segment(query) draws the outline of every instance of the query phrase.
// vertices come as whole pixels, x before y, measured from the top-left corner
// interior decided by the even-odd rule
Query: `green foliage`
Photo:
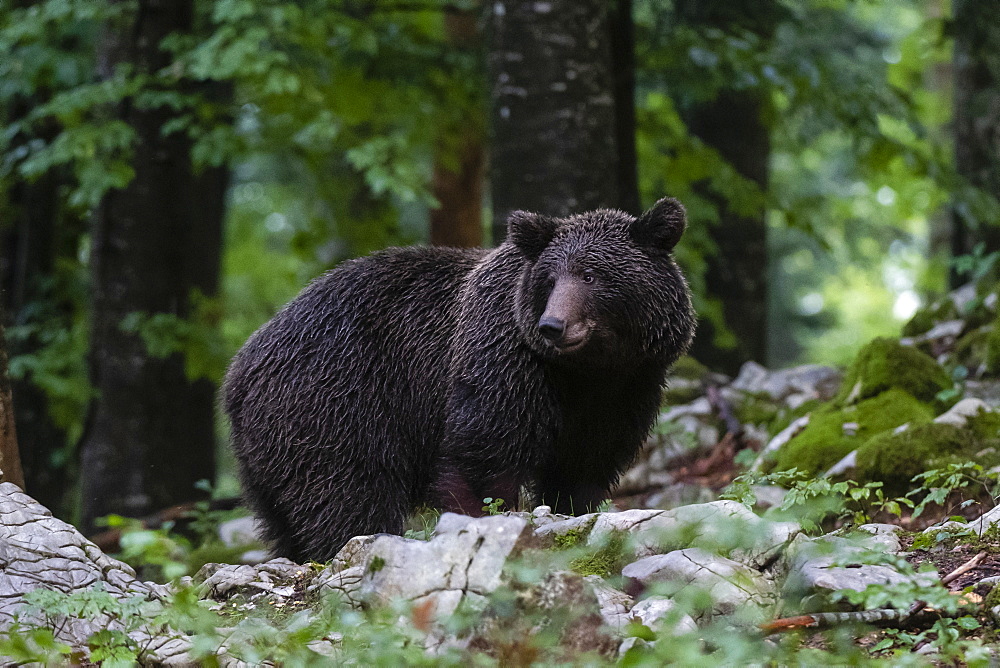
[[[978,642],[960,640],[965,633],[979,629],[981,625],[968,609],[963,616],[962,599],[942,585],[930,566],[922,570],[917,570],[903,558],[885,554],[873,555],[877,560],[873,563],[888,563],[899,573],[905,576],[897,582],[883,585],[870,584],[863,591],[843,590],[832,593],[833,601],[843,600],[860,609],[874,609],[898,606],[900,601],[922,601],[942,615],[930,628],[914,632],[894,628],[887,633],[888,637],[874,647],[873,651],[880,652],[893,648],[908,652],[924,644],[930,644],[941,654],[941,658],[973,665],[989,665],[989,651]]]
[[[409,528],[405,532],[404,537],[417,540],[430,540],[441,515],[441,511],[436,508],[424,507],[419,509],[409,518],[408,523]]]
[[[487,497],[483,499],[484,506],[482,507],[482,511],[490,516],[502,514],[503,510],[504,500],[500,498]]]
[[[892,498],[885,495],[881,482],[860,483],[853,480],[835,481],[825,478],[816,478],[803,471],[794,468],[768,474],[746,473],[739,476],[721,493],[721,498],[735,500],[751,508],[756,504],[755,485],[775,485],[788,489],[781,504],[773,513],[800,522],[806,531],[817,531],[828,522],[847,521],[857,526],[872,521],[878,515],[901,515],[903,506],[912,507],[912,502],[907,499]]]
[[[949,516],[957,509],[962,509],[982,499],[994,500],[1000,490],[1000,472],[985,469],[982,465],[972,462],[949,463],[943,468],[924,471],[914,476],[912,481],[920,486],[907,494],[908,497],[921,498],[914,508],[913,517],[918,517],[930,506],[941,506]]]
[[[260,547],[259,543],[225,545],[219,537],[219,526],[222,522],[244,515],[246,511],[242,509],[228,510],[211,510],[207,501],[196,503],[183,519],[185,523],[183,532],[179,531],[173,522],[167,522],[158,528],[145,528],[140,520],[113,515],[101,518],[100,522],[107,527],[121,532],[119,543],[121,551],[115,556],[133,567],[142,578],[159,582],[168,582],[185,575],[195,574],[205,563],[234,563],[248,550]]]
[[[944,286],[944,264],[927,265],[924,238],[938,209],[953,197],[988,217],[988,200],[956,176],[945,134],[936,130],[948,120],[950,101],[945,92],[927,87],[927,73],[950,57],[941,20],[927,17],[925,6],[913,2],[883,3],[780,2],[748,15],[740,3],[717,3],[693,11],[690,4],[635,2],[638,74],[638,144],[641,191],[646,202],[667,191],[687,202],[691,226],[677,254],[692,280],[699,314],[720,325],[719,304],[704,300],[706,258],[716,252],[707,233],[723,207],[750,216],[768,208],[771,318],[784,326],[772,333],[769,353],[772,363],[789,364],[804,350],[815,362],[842,362],[871,336],[892,334],[898,325],[886,314],[898,311],[901,319],[918,289]],[[698,105],[728,91],[755,96],[761,103],[761,118],[770,130],[770,170],[766,191],[737,175],[730,162],[706,149],[687,129]],[[716,343],[732,343],[727,332]]]
[[[806,428],[786,444],[777,454],[776,469],[796,468],[811,474],[820,473],[863,444],[872,436],[895,428],[905,423],[918,424],[928,422],[934,417],[934,411],[927,405],[901,389],[893,388],[874,397],[864,400],[857,404],[838,409],[831,404],[814,412]]]
[[[0,636],[0,655],[18,664],[28,664],[35,663],[45,665],[55,665],[66,661],[72,650],[70,646],[57,641],[51,628],[45,627],[22,627],[20,623],[14,622],[4,636]]]
[[[46,396],[49,416],[55,426],[66,433],[65,447],[54,451],[55,460],[49,463],[54,469],[66,466],[72,458],[72,447],[81,437],[86,411],[95,393],[89,379],[86,360],[89,331],[85,308],[85,278],[82,268],[65,260],[57,262],[55,275],[37,278],[35,286],[38,299],[30,303],[18,316],[14,325],[6,328],[7,341],[11,352],[8,369],[11,379],[31,382]]]
[[[574,558],[569,565],[572,570],[582,575],[595,575],[606,578],[620,573],[627,561],[630,551],[626,534],[624,532],[612,531],[602,545],[581,556]]]

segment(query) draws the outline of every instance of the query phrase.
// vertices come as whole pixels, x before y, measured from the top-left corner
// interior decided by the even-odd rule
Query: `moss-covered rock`
[[[952,387],[952,381],[944,369],[931,357],[917,349],[900,344],[896,339],[876,338],[862,348],[846,372],[843,383],[834,403],[841,406],[874,397],[892,388],[902,389],[921,402],[935,402],[936,394]]]
[[[991,328],[985,336],[984,354],[983,356],[986,369],[986,373],[993,376],[1000,375],[1000,317],[994,320]]]
[[[953,463],[973,461],[988,467],[1000,462],[1000,412],[981,411],[968,419],[964,426],[953,423],[928,423],[916,425],[899,433],[888,432],[874,436],[859,448],[855,476],[859,482],[882,481],[888,494],[900,495],[912,489],[912,478],[918,474]]]
[[[927,423],[913,426],[899,433],[888,432],[877,435],[865,442],[858,450],[855,479],[861,481],[882,481],[887,495],[901,495],[912,489],[911,480],[915,475],[954,462],[971,458],[975,450],[975,439],[970,438],[969,430],[946,424]]]
[[[670,372],[671,377],[687,379],[688,380],[701,380],[710,373],[709,369],[691,356],[686,355],[679,358],[672,366]]]
[[[918,400],[907,392],[893,387],[875,397],[864,400],[855,405],[838,408],[832,404],[814,412],[807,427],[780,450],[776,462],[776,470],[797,468],[811,474],[824,471],[874,435],[893,429],[905,423],[918,424],[929,422],[935,416],[931,406]],[[857,424],[845,431],[844,424]]]
[[[958,318],[959,314],[951,298],[945,298],[937,302],[917,310],[911,318],[902,328],[902,335],[906,337],[913,337],[928,331],[934,327],[937,323]]]

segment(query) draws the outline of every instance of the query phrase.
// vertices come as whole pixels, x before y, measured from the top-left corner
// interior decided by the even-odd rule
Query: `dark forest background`
[[[804,361],[841,362],[873,335],[898,332],[901,323],[934,295],[990,272],[1000,249],[1000,86],[1000,14],[975,0],[454,0],[9,0],[0,4],[0,306],[5,329],[13,416],[0,410],[5,476],[19,482],[12,437],[15,429],[27,492],[87,529],[109,512],[136,516],[208,493],[237,493],[214,396],[228,360],[249,334],[316,275],[342,260],[393,244],[491,245],[503,240],[505,214],[516,208],[558,214],[606,206],[637,212],[665,194],[679,197],[689,209],[690,227],[676,254],[692,284],[701,321],[694,357],[730,375],[749,359],[775,367]]]

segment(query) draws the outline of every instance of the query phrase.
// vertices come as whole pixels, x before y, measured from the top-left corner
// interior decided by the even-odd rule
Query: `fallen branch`
[[[742,445],[742,439],[744,428],[742,423],[735,416],[731,404],[723,397],[719,387],[713,384],[709,384],[706,388],[706,396],[711,406],[723,421],[728,432]]]
[[[976,568],[986,558],[987,553],[984,551],[979,553],[941,579],[942,585],[946,586],[965,573]],[[911,605],[907,612],[907,616],[903,618],[902,622],[905,623],[926,605],[926,601],[918,600]]]
[[[893,609],[881,609],[847,612],[834,612],[816,613],[779,619],[758,625],[761,630],[771,633],[807,628],[821,628],[843,623],[866,623],[871,624],[892,622],[899,626],[905,625],[926,606],[926,601],[917,600],[905,610]],[[942,578],[941,583],[946,586],[965,573],[978,567],[988,554],[981,552]]]

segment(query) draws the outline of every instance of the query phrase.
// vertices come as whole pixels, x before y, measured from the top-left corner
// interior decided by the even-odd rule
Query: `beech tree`
[[[0,480],[14,483],[23,489],[25,485],[21,466],[12,401],[11,389],[8,374],[8,357],[6,347],[6,340],[3,322],[3,308],[0,304],[0,470],[2,474]]]
[[[614,71],[611,54],[611,28],[607,1],[601,0],[557,0],[546,2],[523,0],[502,0],[490,3],[489,80],[491,87],[492,146],[490,155],[494,244],[504,239],[506,218],[512,210],[523,209],[551,215],[562,215],[602,207],[618,207],[622,197],[618,176],[619,154]]]
[[[718,251],[708,260],[705,278],[706,296],[720,300],[725,327],[739,334],[732,348],[719,348],[714,341],[716,326],[710,320],[701,319],[692,354],[710,366],[732,374],[747,360],[767,361],[767,241],[765,213],[762,207],[755,215],[740,215],[724,198],[716,197],[720,219],[708,231]],[[692,104],[683,111],[689,131],[713,149],[742,176],[766,191],[770,158],[771,130],[765,120],[769,102],[769,91],[758,87],[732,87],[718,90],[712,98]],[[783,11],[777,0],[742,0],[729,2],[696,0],[679,0],[675,4],[677,20],[693,26],[752,31],[764,41],[769,40]]]
[[[953,30],[955,41],[953,65],[954,81],[954,125],[956,170],[973,187],[994,198],[1000,198],[1000,19],[993,4],[969,0],[954,0]],[[952,256],[971,254],[978,245],[982,244],[981,255],[1000,250],[1000,217],[996,213],[995,202],[982,206],[961,200],[952,210]],[[952,283],[960,283],[967,279],[953,270]]]
[[[196,173],[192,166],[190,140],[181,133],[164,134],[164,126],[176,115],[168,106],[144,106],[127,97],[117,107],[115,116],[135,132],[130,165],[135,174],[126,187],[106,193],[95,212],[92,230],[92,326],[90,363],[92,383],[98,393],[81,446],[82,521],[85,528],[92,528],[94,519],[112,512],[137,516],[196,496],[195,483],[202,479],[214,480],[213,385],[205,380],[190,380],[185,373],[185,359],[178,353],[150,354],[148,329],[160,323],[180,322],[193,314],[193,294],[212,296],[217,290],[226,171],[219,168],[205,168]],[[109,25],[101,44],[101,75],[111,81],[125,66],[153,76],[172,62],[161,46],[166,36],[191,31],[194,17],[194,0],[145,2],[141,12],[123,14],[120,25]]]

